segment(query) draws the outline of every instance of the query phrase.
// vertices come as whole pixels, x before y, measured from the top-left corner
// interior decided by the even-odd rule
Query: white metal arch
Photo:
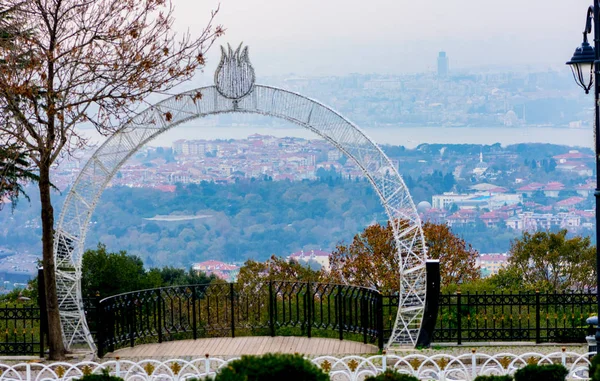
[[[81,272],[81,263],[86,235],[92,214],[105,188],[128,158],[153,138],[171,128],[192,119],[220,113],[255,113],[284,119],[307,128],[330,142],[357,164],[376,190],[392,224],[399,258],[400,293],[398,314],[389,343],[415,346],[422,322],[426,293],[426,275],[425,268],[426,254],[424,238],[416,208],[402,179],[397,170],[380,148],[357,127],[336,112],[320,103],[298,94],[277,88],[252,84],[252,89],[242,99],[231,99],[226,97],[214,86],[205,87],[171,97],[143,111],[111,137],[97,150],[83,168],[68,194],[56,228],[54,249],[59,307],[65,343],[69,349],[73,343],[87,343],[93,351],[95,347],[85,317],[80,286]],[[408,221],[403,226],[397,221]]]

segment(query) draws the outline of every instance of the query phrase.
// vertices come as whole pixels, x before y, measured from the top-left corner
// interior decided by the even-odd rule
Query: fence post
[[[536,343],[540,343],[540,295],[539,290],[536,290]]]
[[[273,281],[271,280],[270,279],[268,288],[269,292],[269,325],[271,338],[275,336],[275,324],[274,317],[273,288]]]
[[[368,313],[368,307],[367,300],[364,289],[361,289],[361,295],[362,293],[361,302],[361,321],[363,328],[363,343],[367,345],[367,335]]]
[[[192,286],[192,314],[193,314],[192,318],[193,338],[195,341],[197,338],[197,327],[196,306],[196,299],[197,285],[193,285],[195,286]]]
[[[338,311],[337,311],[339,330],[339,339],[343,341],[343,307],[342,290],[342,286],[338,284],[338,291],[337,295],[338,303]]]
[[[458,345],[462,345],[462,320],[461,313],[462,301],[461,292],[459,288],[457,291],[457,343]]]
[[[131,299],[132,299],[131,295],[129,295],[130,301],[130,306],[131,310],[129,314],[128,315],[129,329],[130,347],[134,347],[135,343],[135,316],[136,310],[135,305]]]
[[[383,295],[379,292],[377,292],[377,313],[376,311],[377,319],[378,341],[378,346],[381,351],[384,346],[384,332],[383,309]]]
[[[96,335],[97,345],[98,357],[102,357],[104,353],[104,329],[103,320],[102,314],[103,316],[103,311],[102,307],[100,303],[101,299],[99,291],[97,291],[95,296],[96,328]]]
[[[311,327],[312,329],[312,321],[311,317],[312,309],[312,296],[311,285],[310,281],[308,282],[307,283],[307,296],[306,300],[307,316],[307,334],[308,338],[311,338],[312,332]]]
[[[161,292],[160,288],[156,290],[157,296],[156,300],[157,308],[157,326],[158,342],[162,344],[162,309],[161,296]]]
[[[44,347],[45,337],[48,331],[47,310],[46,303],[45,282],[44,278],[43,267],[38,267],[38,302],[40,321],[40,357],[44,357],[45,348]]]
[[[234,283],[230,283],[230,300],[231,320],[231,337],[235,339],[235,320],[234,299]]]

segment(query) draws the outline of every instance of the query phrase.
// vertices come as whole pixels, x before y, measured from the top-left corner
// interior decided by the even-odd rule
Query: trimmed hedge
[[[80,380],[81,381],[124,381],[123,378],[118,377],[114,376],[111,376],[109,372],[110,372],[108,368],[103,368],[100,374],[96,374],[96,373],[88,375],[83,376]]]
[[[481,375],[483,376],[478,376],[473,380],[476,381],[511,381],[514,379],[509,375],[491,375],[485,376]]]
[[[516,371],[514,375],[514,381],[564,381],[569,371],[561,364],[549,364],[547,365],[528,365]]]
[[[289,354],[266,354],[262,356],[242,356],[241,359],[233,361],[219,371],[213,381],[329,381],[329,376],[313,363],[297,354],[293,355]]]
[[[401,373],[388,369],[383,373],[376,376],[371,376],[366,378],[365,381],[419,381],[419,379],[411,375]]]
[[[600,381],[600,355],[596,355],[592,358],[589,373],[589,377],[590,377],[592,381]]]

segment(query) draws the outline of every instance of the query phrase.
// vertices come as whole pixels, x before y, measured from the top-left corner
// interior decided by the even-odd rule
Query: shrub
[[[592,359],[589,371],[589,375],[592,381],[600,381],[600,355],[595,355]]]
[[[301,355],[281,354],[266,354],[262,356],[242,356],[242,358],[231,362],[216,375],[214,381],[279,381],[283,380],[288,381],[329,381],[329,376],[308,360],[304,359]]]
[[[475,378],[474,381],[511,381],[514,379],[509,375],[489,375],[483,376],[483,375]]]
[[[517,381],[564,381],[569,371],[561,364],[550,364],[548,365],[528,365],[516,371],[514,375],[514,380]]]
[[[365,381],[419,381],[419,379],[411,375],[399,373],[395,371],[391,370],[386,370],[385,372],[376,376],[371,376],[366,378]]]
[[[123,379],[119,377],[113,376],[111,376],[109,372],[110,372],[108,368],[103,368],[100,374],[92,374],[83,376],[80,380],[81,381],[123,381]]]

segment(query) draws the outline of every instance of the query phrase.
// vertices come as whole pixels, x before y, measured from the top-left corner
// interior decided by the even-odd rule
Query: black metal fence
[[[102,353],[122,347],[144,343],[208,337],[262,335],[285,335],[329,337],[375,343],[381,348],[393,330],[398,304],[398,296],[382,296],[374,291],[358,287],[313,283],[271,281],[251,285],[225,284],[197,285],[138,291],[105,298],[87,298],[84,304],[88,323]],[[529,341],[538,343],[549,342],[585,342],[585,336],[594,330],[584,321],[597,313],[597,299],[594,293],[464,293],[440,295],[438,316],[433,338],[433,343],[450,342],[460,344],[467,342]],[[43,308],[31,305],[0,305],[0,355],[42,355],[44,351]]]
[[[139,291],[113,296],[101,301],[97,309],[95,325],[99,354],[119,348],[143,343],[206,337],[271,335],[310,336],[345,338],[375,343],[382,349],[383,345],[382,296],[376,291],[359,287],[314,283],[272,281],[243,286],[233,283],[181,286]]]
[[[33,355],[38,354],[42,356],[44,352],[44,332],[40,328],[41,321],[40,317],[40,308],[36,306],[31,306],[15,304],[5,304],[0,306],[0,355]]]
[[[596,315],[597,309],[597,299],[595,294],[589,293],[536,293],[470,293],[444,294],[440,295],[438,316],[432,342],[475,342],[530,341],[538,343],[548,342],[561,343],[585,342],[585,336],[591,333],[591,327],[585,322],[588,317]]]

